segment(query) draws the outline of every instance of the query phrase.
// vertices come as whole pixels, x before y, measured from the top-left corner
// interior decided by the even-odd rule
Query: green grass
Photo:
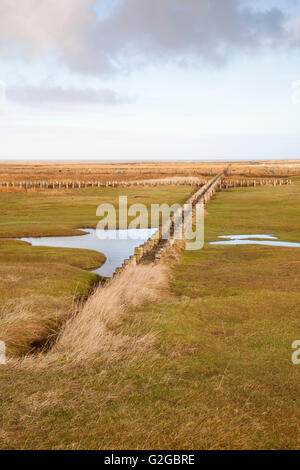
[[[105,255],[96,251],[32,246],[28,243],[21,241],[5,239],[0,239],[0,300],[2,310],[11,310],[12,305],[16,312],[16,318],[20,305],[30,304],[31,311],[43,318],[44,313],[55,316],[59,311],[68,310],[74,299],[86,296],[90,289],[99,280],[99,276],[87,271],[96,268],[105,262]]]
[[[101,277],[88,271],[98,268],[105,262],[105,256],[101,253],[91,250],[31,246],[29,243],[4,237],[13,237],[67,235],[77,235],[84,232],[76,231],[77,227],[95,227],[99,219],[96,215],[96,210],[99,204],[108,203],[118,204],[119,195],[128,195],[129,204],[139,202],[146,204],[167,202],[171,204],[175,202],[183,203],[194,189],[190,187],[162,186],[153,188],[117,189],[108,189],[98,188],[80,189],[51,194],[51,192],[23,192],[9,193],[1,192],[0,199],[0,335],[8,315],[12,310],[16,315],[11,321],[10,341],[4,336],[8,343],[8,351],[15,354],[23,354],[32,349],[32,344],[41,339],[41,331],[37,335],[34,326],[26,334],[26,339],[22,338],[22,348],[13,342],[12,335],[17,335],[15,324],[16,322],[19,330],[26,309],[27,323],[31,315],[36,323],[39,317],[42,322],[51,318],[63,318],[70,308],[74,299],[85,297]],[[50,322],[53,330],[60,325]],[[42,334],[47,334],[48,328]]]
[[[182,263],[174,267],[170,301],[133,310],[116,328],[129,335],[142,335],[150,331],[156,333],[156,344],[144,354],[133,351],[121,359],[100,357],[95,362],[70,367],[62,362],[45,368],[28,368],[13,364],[1,367],[1,386],[0,415],[3,419],[1,448],[77,449],[81,448],[112,449],[141,448],[178,449],[283,449],[300,448],[298,428],[300,416],[300,367],[291,363],[291,343],[300,337],[300,302],[299,298],[300,266],[300,249],[257,246],[215,246],[206,244],[203,251],[185,252]],[[218,235],[252,233],[272,233],[288,241],[300,241],[300,225],[298,211],[300,200],[300,186],[297,180],[293,186],[237,189],[218,193],[207,206],[206,239],[213,242]]]
[[[300,242],[299,233],[300,233],[299,202],[299,188],[300,180],[295,178],[293,184],[289,186],[273,187],[239,188],[232,190],[224,190],[221,197],[214,200],[213,204],[208,206],[208,211],[210,215],[206,225],[206,241],[216,241],[218,235],[251,234],[273,234],[280,237],[283,241]]]
[[[95,228],[100,219],[96,214],[97,207],[104,203],[111,203],[118,209],[119,196],[126,195],[128,199],[128,206],[135,203],[144,204],[148,207],[152,204],[161,203],[173,204],[178,203],[183,204],[196,189],[190,186],[157,186],[159,187],[113,188],[97,188],[77,189],[64,191],[60,194],[56,193],[52,195],[51,192],[5,193],[0,193],[0,237],[17,237],[67,235],[78,235],[82,233],[76,228]]]
[[[14,264],[35,263],[47,263],[51,264],[56,263],[66,264],[83,269],[88,270],[96,269],[99,266],[106,260],[103,254],[92,250],[65,248],[58,248],[37,246],[33,246],[29,243],[21,240],[0,239],[0,265],[4,265],[10,263]]]

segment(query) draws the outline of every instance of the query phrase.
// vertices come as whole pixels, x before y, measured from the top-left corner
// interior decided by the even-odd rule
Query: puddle
[[[277,240],[279,239],[275,236],[271,235],[260,234],[257,234],[253,235],[234,235],[224,236],[220,236],[217,238],[222,238],[234,240],[256,239],[270,239]]]
[[[94,250],[103,253],[106,257],[106,262],[99,268],[93,271],[98,274],[105,277],[111,277],[116,269],[122,265],[124,260],[134,254],[135,248],[146,242],[157,229],[150,229],[106,230],[97,230],[100,239],[96,233],[96,229],[77,229],[86,232],[86,235],[74,236],[41,237],[35,238],[32,237],[19,239],[30,243],[34,246],[41,246],[85,249]]]
[[[275,235],[257,234],[251,235],[236,235],[220,236],[217,238],[227,239],[226,241],[224,240],[215,242],[211,242],[208,244],[217,245],[241,245],[252,244],[270,246],[276,246],[296,248],[300,247],[300,243],[289,242],[281,241]]]

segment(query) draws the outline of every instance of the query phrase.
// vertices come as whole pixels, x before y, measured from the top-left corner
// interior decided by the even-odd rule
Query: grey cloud
[[[112,90],[106,89],[95,89],[87,88],[83,89],[75,88],[63,88],[56,86],[11,86],[6,89],[6,98],[19,103],[32,104],[42,104],[49,103],[53,104],[57,103],[64,104],[108,105],[121,103],[129,100],[122,97]]]
[[[143,60],[143,58],[180,60],[191,57],[195,59],[201,58],[213,62],[224,62],[232,53],[256,51],[267,43],[277,43],[284,35],[284,14],[279,10],[274,8],[263,12],[247,6],[240,0],[129,0],[123,0],[113,16],[99,29],[93,33],[100,44],[108,38],[112,56],[123,65],[133,57]]]
[[[0,54],[9,41],[15,54],[21,53],[36,58],[48,53],[56,53],[60,60],[73,69],[95,74],[129,69],[133,64],[159,60],[176,61],[180,63],[203,60],[212,63],[222,64],[232,55],[238,53],[254,53],[266,47],[289,46],[289,39],[285,25],[287,20],[283,12],[278,8],[262,8],[262,1],[258,10],[255,6],[255,1],[251,4],[245,0],[121,0],[118,6],[113,9],[112,14],[100,21],[93,9],[97,4],[96,0],[40,0],[0,0]]]

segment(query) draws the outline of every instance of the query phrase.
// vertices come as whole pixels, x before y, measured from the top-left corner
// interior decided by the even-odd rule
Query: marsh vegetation
[[[300,448],[298,432],[300,368],[291,363],[291,343],[299,337],[299,315],[300,250],[296,248],[248,245],[236,246],[217,246],[208,244],[220,235],[269,233],[291,242],[300,240],[299,202],[299,180],[295,179],[292,186],[278,187],[236,188],[218,193],[206,207],[206,244],[202,251],[183,252],[178,248],[176,253],[157,267],[139,266],[127,277],[93,295],[66,324],[50,353],[34,358],[12,359],[1,370],[1,390],[2,448],[76,449],[85,448],[123,449],[128,448],[193,449]]]

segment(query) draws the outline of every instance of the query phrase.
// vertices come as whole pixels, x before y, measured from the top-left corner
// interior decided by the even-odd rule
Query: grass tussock
[[[103,288],[99,288],[81,307],[78,314],[69,320],[64,327],[52,352],[58,354],[66,356],[72,360],[80,360],[94,357],[100,354],[116,354],[133,347],[138,349],[149,346],[153,339],[151,333],[143,337],[134,337],[124,334],[121,327],[124,317],[129,313],[130,309],[160,301],[167,297],[168,287],[168,269],[164,264],[157,265],[140,265],[126,269],[121,275],[115,278]]]
[[[49,342],[56,335],[62,324],[68,317],[74,301],[85,298],[93,288],[98,279],[98,275],[67,264],[72,255],[61,253],[61,263],[51,262],[51,253],[48,262],[35,262],[29,259],[34,255],[29,248],[29,253],[22,251],[22,247],[27,245],[16,245],[12,242],[10,250],[8,244],[3,252],[0,246],[0,340],[5,341],[8,357],[20,357],[40,348]],[[53,253],[52,261],[59,257],[60,253]],[[87,258],[82,258],[83,262],[89,262],[90,253]],[[17,263],[10,257],[20,257]],[[7,263],[4,262],[3,257],[7,257]]]
[[[42,311],[38,306],[47,304],[47,298],[35,295],[25,299],[12,300],[3,305],[0,310],[0,324],[1,340],[5,342],[7,354],[10,357],[20,356],[35,352],[50,346],[63,322],[72,313],[72,301],[70,298],[70,307],[68,312],[65,305],[64,309],[57,298],[55,314],[53,310],[53,299],[48,299],[52,304],[52,309]]]

